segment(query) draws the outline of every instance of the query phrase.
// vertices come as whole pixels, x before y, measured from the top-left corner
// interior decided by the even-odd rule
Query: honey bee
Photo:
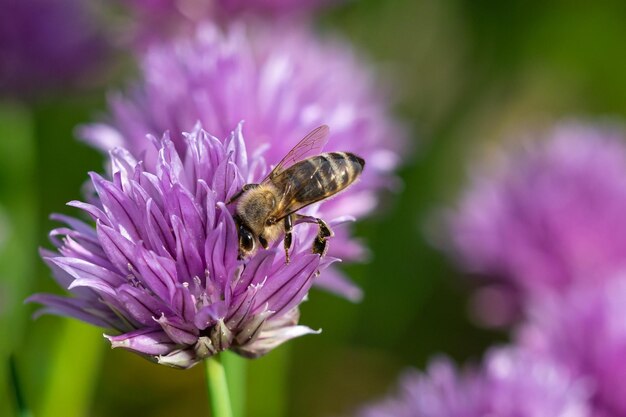
[[[296,212],[305,207],[328,198],[344,190],[358,178],[364,168],[365,160],[349,152],[331,152],[308,156],[322,149],[326,143],[329,131],[328,126],[322,125],[311,132],[298,143],[278,164],[263,181],[257,184],[247,184],[227,202],[237,204],[234,217],[238,229],[239,247],[239,257],[244,258],[255,252],[259,243],[265,250],[283,234],[286,263],[289,263],[289,250],[292,244],[292,232],[294,225],[302,223],[314,223],[318,225],[318,233],[313,243],[312,252],[321,256],[325,255],[327,248],[327,240],[333,236],[333,232],[323,219],[301,215]]]

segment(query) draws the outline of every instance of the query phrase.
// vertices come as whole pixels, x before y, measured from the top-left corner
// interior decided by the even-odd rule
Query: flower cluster
[[[73,201],[70,205],[82,209],[97,223],[95,228],[74,218],[54,216],[67,225],[52,231],[50,235],[57,251],[43,251],[43,257],[52,270],[58,283],[72,292],[72,298],[40,293],[29,298],[46,306],[41,312],[72,316],[95,325],[113,329],[121,334],[108,336],[113,347],[122,347],[144,355],[162,364],[186,368],[227,348],[249,357],[259,356],[287,340],[314,331],[298,324],[298,306],[307,293],[316,276],[331,260],[310,253],[315,229],[298,226],[290,263],[286,263],[283,251],[277,246],[261,251],[246,261],[238,260],[238,234],[232,215],[225,203],[247,182],[261,179],[265,171],[263,161],[256,157],[248,157],[240,126],[223,143],[197,126],[192,133],[184,135],[185,153],[179,152],[166,134],[162,140],[151,139],[156,155],[153,168],[149,169],[121,147],[111,151],[111,179],[106,179],[92,172],[91,177],[97,196],[94,204]]]
[[[589,392],[582,380],[573,380],[566,370],[544,358],[523,350],[512,348],[503,348],[490,351],[486,357],[482,368],[458,372],[448,360],[442,359],[432,362],[425,375],[412,370],[399,381],[399,393],[391,398],[364,408],[355,415],[359,417],[482,417],[487,416],[510,417],[535,417],[540,416],[563,417],[586,417],[591,415],[587,403]]]
[[[110,118],[107,122],[85,126],[78,133],[90,144],[105,150],[121,145],[136,154],[145,153],[144,161],[147,167],[154,166],[157,155],[145,137],[146,133],[171,132],[171,140],[180,152],[185,145],[181,132],[198,122],[218,136],[225,135],[239,120],[245,120],[247,145],[252,154],[262,153],[269,165],[277,164],[300,139],[317,126],[327,123],[331,128],[331,136],[325,151],[348,151],[356,153],[367,161],[368,168],[349,191],[324,204],[317,215],[329,218],[348,215],[358,217],[371,212],[376,205],[376,193],[383,189],[393,187],[396,181],[392,173],[406,144],[400,128],[389,119],[380,93],[374,87],[373,76],[346,45],[336,42],[322,42],[306,29],[293,26],[278,30],[233,24],[223,31],[215,25],[203,26],[191,37],[152,47],[142,58],[142,79],[125,94],[114,94],[110,100]],[[344,231],[339,231],[329,254],[348,260],[361,259],[365,254],[364,248]],[[320,276],[319,284],[353,299],[359,299],[360,291],[336,272]]]
[[[523,306],[527,298],[540,297],[547,293],[559,293],[578,285],[595,285],[615,271],[626,266],[626,224],[622,221],[626,208],[626,147],[624,143],[624,134],[615,128],[586,126],[580,124],[571,123],[559,126],[549,133],[544,142],[503,156],[503,169],[495,175],[493,173],[477,175],[456,212],[449,219],[452,247],[466,270],[486,276],[494,283],[508,288],[502,292],[513,296],[513,303]]]

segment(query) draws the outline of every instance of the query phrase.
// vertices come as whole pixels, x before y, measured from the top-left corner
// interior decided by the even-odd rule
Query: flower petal
[[[194,326],[175,317],[166,317],[163,313],[160,318],[155,320],[160,324],[163,329],[174,342],[184,345],[194,345],[198,339],[198,331]]]
[[[83,279],[87,280],[100,281],[110,287],[115,287],[128,281],[124,277],[117,273],[79,258],[61,257],[53,257],[48,260],[52,262],[72,276],[77,279]]]
[[[149,355],[166,355],[175,350],[177,346],[162,329],[154,329],[146,328],[115,336],[104,335],[111,343],[112,348],[122,348],[144,354]]]
[[[169,303],[174,294],[177,283],[176,278],[176,269],[175,262],[171,259],[153,254],[155,253],[140,246],[136,246],[136,250],[135,263],[139,273],[141,282],[145,285],[159,297],[164,302]]]
[[[162,256],[166,256],[175,254],[176,242],[175,237],[165,217],[160,209],[152,198],[147,201],[145,218],[146,220],[146,233],[152,249],[157,251]]]
[[[106,213],[109,219],[113,220],[116,227],[122,235],[129,240],[136,241],[141,239],[138,229],[141,223],[141,218],[136,206],[132,200],[126,194],[111,183],[95,173],[90,173],[91,178]]]
[[[353,302],[358,302],[362,300],[363,296],[363,291],[342,274],[340,271],[334,268],[326,268],[315,281],[316,287],[321,288],[332,293],[342,296]]]
[[[134,256],[135,252],[134,243],[125,238],[119,233],[110,227],[106,226],[99,221],[98,220],[96,229],[103,248],[108,257],[121,274],[125,274],[132,273],[132,271],[137,269],[134,265]]]
[[[291,264],[281,266],[266,282],[259,291],[255,304],[255,308],[268,304],[270,309],[278,313],[284,310],[288,310],[299,303],[308,291],[311,285],[314,274],[318,267],[320,256],[313,254],[308,254],[300,257],[290,263]]]
[[[34,302],[46,306],[35,313],[34,317],[37,318],[45,314],[50,314],[76,318],[87,323],[106,328],[123,328],[118,318],[111,314],[109,309],[104,305],[99,305],[89,301],[73,298],[58,296],[50,294],[35,294],[26,299],[27,303]]]
[[[268,276],[273,265],[276,254],[276,251],[272,250],[266,250],[264,251],[260,251],[251,259],[248,262],[245,266],[239,282],[237,283],[238,287],[244,290],[251,284],[257,284],[264,281]]]
[[[171,303],[172,307],[176,313],[188,323],[193,323],[196,315],[196,308],[194,299],[189,290],[188,286],[182,284],[178,284],[175,290]]]
[[[164,305],[155,300],[148,292],[143,289],[134,287],[128,284],[125,284],[116,290],[116,298],[120,301],[126,312],[131,318],[145,326],[153,325],[154,322],[153,317],[160,317],[164,312]]]
[[[195,277],[202,279],[204,276],[204,263],[199,254],[199,249],[194,245],[189,233],[184,226],[180,218],[176,216],[172,216],[171,220],[174,233],[176,237],[176,264],[179,281],[184,282],[191,283]]]
[[[314,330],[306,326],[299,325],[264,331],[262,328],[256,339],[252,342],[239,347],[234,348],[240,355],[250,358],[257,358],[264,355],[273,349],[289,340],[308,334],[320,334],[321,330]]]
[[[170,353],[166,355],[161,355],[156,358],[159,364],[181,369],[187,369],[197,364],[202,359],[197,357],[196,352],[191,348],[186,349],[181,349],[175,350]]]

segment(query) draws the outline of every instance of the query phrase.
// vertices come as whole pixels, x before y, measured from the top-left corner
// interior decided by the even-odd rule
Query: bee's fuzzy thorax
[[[238,200],[236,211],[242,222],[254,232],[257,236],[264,232],[266,228],[266,220],[270,215],[275,205],[275,196],[278,191],[274,185],[270,183],[265,183],[244,192]]]

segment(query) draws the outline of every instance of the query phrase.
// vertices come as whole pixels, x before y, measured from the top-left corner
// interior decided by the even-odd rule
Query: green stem
[[[207,384],[207,390],[212,417],[233,417],[233,416],[224,366],[222,364],[220,359],[217,355],[208,358],[205,362],[205,372]]]
[[[220,354],[222,358],[223,365],[225,369],[231,402],[233,417],[246,417],[246,398],[247,394],[246,390],[247,376],[247,364],[248,360],[230,351],[225,351]]]

